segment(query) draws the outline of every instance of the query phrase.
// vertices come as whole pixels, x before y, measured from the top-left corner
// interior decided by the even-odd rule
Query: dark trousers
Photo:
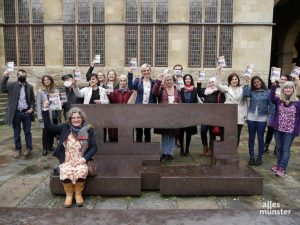
[[[274,132],[274,128],[273,128],[269,126],[267,128],[267,133],[265,139],[265,144],[269,144],[268,145],[271,143],[273,136]]]
[[[243,125],[238,124],[238,138],[237,136],[238,140],[237,146],[239,146],[241,133],[242,131]]]
[[[12,123],[14,131],[14,142],[16,151],[21,151],[22,147],[21,140],[21,135],[20,137],[21,131],[21,123],[22,123],[24,134],[25,136],[26,148],[31,151],[32,149],[32,143],[31,124],[31,116],[29,113],[16,111]]]
[[[208,145],[208,141],[207,134],[209,132],[210,139],[209,140],[209,145],[212,145],[214,140],[217,138],[212,134],[212,126],[205,125],[201,125],[201,127],[200,132],[203,146],[207,146]]]
[[[189,148],[191,140],[191,136],[192,136],[190,131],[188,131],[184,128],[181,128],[180,130],[179,139],[181,151],[181,155],[182,154],[185,152],[185,153],[189,153]],[[186,133],[186,140],[185,151],[184,150],[184,133]]]
[[[42,141],[43,149],[49,151],[50,151],[52,147],[53,149],[53,146],[55,134],[48,129],[43,128],[42,137]],[[58,124],[58,120],[57,119],[53,119],[53,124]]]
[[[142,142],[143,140],[143,133],[145,137],[145,142],[151,142],[151,128],[136,128],[136,142]]]

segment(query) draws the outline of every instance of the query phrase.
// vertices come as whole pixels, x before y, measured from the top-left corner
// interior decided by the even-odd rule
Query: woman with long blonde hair
[[[295,85],[290,81],[286,81],[280,88],[280,92],[279,96],[276,96],[276,86],[274,82],[273,84],[270,95],[271,100],[276,106],[275,114],[270,122],[270,126],[274,127],[274,135],[276,144],[277,158],[277,164],[272,167],[271,170],[276,173],[277,176],[284,176],[286,172],[287,167],[290,156],[290,148],[292,144],[295,137],[299,136],[300,124],[300,102],[296,96],[296,90]]]

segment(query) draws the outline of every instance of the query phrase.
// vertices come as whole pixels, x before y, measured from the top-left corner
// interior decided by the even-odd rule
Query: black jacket
[[[8,104],[7,111],[4,122],[8,124],[9,125],[11,125],[17,108],[20,95],[21,85],[18,81],[12,82],[8,82],[9,77],[7,76],[3,76],[3,78],[1,81],[1,92],[6,93],[8,93]],[[33,86],[26,82],[25,85],[25,89],[26,101],[28,105],[28,107],[33,109],[33,111],[31,114],[32,121],[34,117],[33,114],[35,107],[35,98],[33,88]]]

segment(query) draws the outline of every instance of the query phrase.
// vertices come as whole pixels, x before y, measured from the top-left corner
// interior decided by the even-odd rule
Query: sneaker
[[[278,171],[279,167],[278,165],[274,165],[271,169],[271,171],[276,172]]]
[[[24,156],[27,157],[31,155],[31,151],[27,149],[24,153]]]
[[[250,158],[249,162],[248,163],[249,166],[251,166],[255,165],[255,159],[254,158]]]
[[[276,173],[277,176],[281,177],[285,175],[285,170],[284,169],[279,167]]]
[[[167,159],[167,155],[166,154],[162,154],[160,158],[160,162],[165,162]]]
[[[255,166],[261,166],[262,164],[262,159],[257,158],[255,162]]]
[[[20,158],[21,156],[21,151],[16,151],[14,155],[14,158]]]

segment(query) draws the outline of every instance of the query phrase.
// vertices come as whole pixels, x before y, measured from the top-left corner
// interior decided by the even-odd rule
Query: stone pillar
[[[187,26],[181,26],[171,25],[173,26],[169,26],[169,38],[168,55],[169,59],[168,60],[168,64],[171,69],[175,64],[181,64],[184,68],[185,70],[188,66],[188,51],[189,31],[189,27]]]
[[[61,25],[56,26],[45,26],[44,29],[45,52],[45,66],[50,67],[56,68],[54,67],[63,67],[63,29]],[[47,23],[63,22],[63,1],[57,0],[44,0],[44,22]]]
[[[122,73],[125,63],[124,59],[125,55],[125,30],[124,25],[115,25],[124,22],[125,8],[125,1],[113,0],[105,0],[105,23],[113,23],[115,24],[105,26],[105,62],[106,66],[110,69],[115,69],[119,71],[122,70]]]

